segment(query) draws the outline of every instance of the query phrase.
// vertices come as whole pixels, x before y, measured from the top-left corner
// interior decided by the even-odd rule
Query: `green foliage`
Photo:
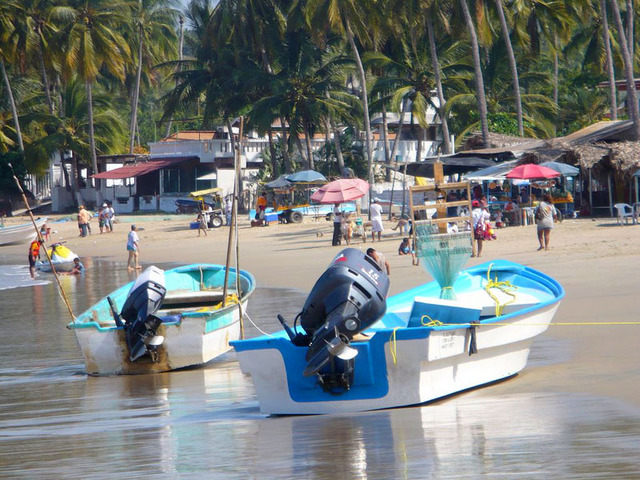
[[[16,176],[21,182],[24,186],[24,178],[27,173],[27,170],[24,163],[24,155],[16,152],[7,152],[9,153],[0,154],[0,200],[6,200],[20,193],[13,177],[14,171]],[[13,168],[13,172],[9,167],[9,163]]]

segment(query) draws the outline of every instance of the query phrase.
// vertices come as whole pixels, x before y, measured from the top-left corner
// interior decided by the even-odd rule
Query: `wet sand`
[[[558,323],[578,323],[582,325],[552,326],[544,335],[549,341],[562,342],[567,354],[559,364],[524,369],[517,382],[505,382],[496,386],[497,394],[517,394],[539,392],[566,392],[610,396],[640,407],[640,389],[636,381],[640,372],[639,325],[613,325],[617,322],[640,321],[636,293],[640,284],[640,225],[617,226],[615,219],[570,219],[556,225],[551,236],[550,251],[537,251],[536,226],[514,227],[496,230],[498,239],[484,244],[483,257],[470,259],[468,266],[502,258],[533,267],[557,279],[565,288],[566,296],[554,320]],[[89,256],[118,262],[126,269],[126,237],[132,223],[138,225],[141,242],[140,260],[143,266],[165,262],[192,263],[225,263],[229,229],[225,227],[209,231],[206,237],[188,228],[193,216],[161,215],[135,216],[120,215],[113,233],[99,234],[96,220],[92,223],[93,235],[79,239],[76,222],[69,217],[53,216],[49,224],[53,232],[50,242],[61,241],[81,257]],[[300,225],[277,225],[251,228],[247,219],[241,219],[239,229],[239,266],[254,274],[259,286],[292,288],[307,292],[340,248],[331,246],[332,223],[323,219],[316,221],[307,219]],[[383,252],[391,264],[391,295],[432,279],[421,267],[412,266],[410,257],[396,255],[401,236],[392,231],[388,222],[382,242],[354,240],[351,245],[360,249],[373,246]],[[20,264],[26,263],[27,245],[0,247],[0,255],[5,262]],[[7,224],[25,223],[26,218],[8,219]],[[260,325],[261,319],[257,316],[252,319]]]

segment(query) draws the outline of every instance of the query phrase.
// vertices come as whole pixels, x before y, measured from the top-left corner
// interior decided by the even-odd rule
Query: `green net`
[[[428,222],[416,222],[415,229],[417,255],[421,260],[424,267],[433,277],[437,281],[441,288],[440,298],[447,299],[455,299],[455,294],[453,290],[453,285],[463,267],[472,254],[472,241],[470,232],[439,234],[438,225]]]

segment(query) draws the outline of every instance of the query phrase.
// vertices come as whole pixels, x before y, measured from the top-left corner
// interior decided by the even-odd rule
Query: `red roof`
[[[176,157],[161,159],[151,160],[147,162],[126,165],[109,171],[102,172],[92,175],[93,178],[102,179],[122,179],[136,177],[147,174],[160,169],[169,167],[197,157]]]

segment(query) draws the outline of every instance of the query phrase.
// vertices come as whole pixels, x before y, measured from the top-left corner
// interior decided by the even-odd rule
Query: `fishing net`
[[[439,233],[437,225],[429,222],[416,222],[415,229],[417,255],[422,261],[423,266],[433,277],[441,287],[440,299],[455,299],[455,294],[453,290],[453,285],[463,267],[472,254],[472,241],[470,232],[450,233]]]

